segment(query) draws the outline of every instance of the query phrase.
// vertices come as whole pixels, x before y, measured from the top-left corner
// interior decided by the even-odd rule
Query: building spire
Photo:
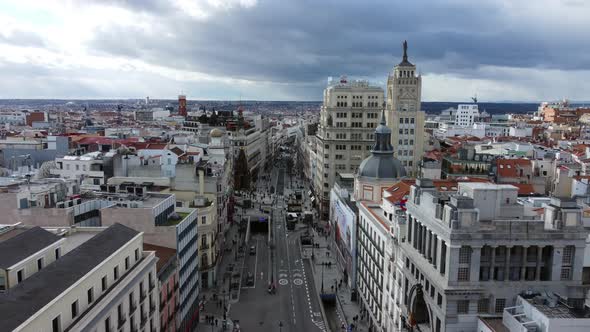
[[[408,41],[404,40],[403,45],[403,61],[407,61],[407,46],[408,48],[407,43],[407,42]]]
[[[382,111],[380,124],[385,126],[386,125],[385,110],[385,103],[384,103]]]

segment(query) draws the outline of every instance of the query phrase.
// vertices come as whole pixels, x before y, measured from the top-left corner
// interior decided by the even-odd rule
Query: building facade
[[[425,139],[424,132],[425,115],[421,108],[421,75],[416,72],[416,66],[408,61],[407,50],[407,43],[404,41],[404,52],[402,62],[395,66],[393,70],[389,75],[387,83],[387,121],[392,131],[392,143],[397,147],[396,156],[401,161],[409,176],[414,176],[418,173],[419,164],[423,156]]]
[[[397,265],[402,267],[397,276],[402,296],[399,300],[402,310],[401,327],[419,326],[422,331],[454,331],[477,330],[478,316],[502,315],[506,308],[515,305],[519,292],[554,292],[571,307],[579,308],[583,306],[585,290],[582,284],[582,273],[586,235],[581,220],[581,210],[576,203],[552,198],[551,203],[547,205],[543,216],[525,216],[522,205],[517,203],[518,188],[510,185],[499,185],[488,183],[459,183],[457,194],[438,192],[429,180],[421,180],[412,187],[407,204],[407,226],[404,233],[398,236],[400,251]]]
[[[0,309],[4,317],[0,322],[0,331],[94,331],[103,332],[120,331],[157,330],[159,326],[159,317],[156,312],[156,305],[159,301],[159,296],[156,290],[156,258],[153,252],[146,252],[142,250],[143,240],[142,234],[127,227],[117,224],[106,229],[16,286],[9,293],[0,295]]]
[[[320,121],[316,137],[317,143],[315,180],[313,185],[314,190],[320,201],[320,212],[323,218],[327,219],[329,211],[329,193],[336,179],[337,173],[354,173],[360,165],[363,159],[369,155],[374,141],[374,131],[379,123],[379,115],[384,96],[382,88],[371,85],[366,81],[356,81],[350,82],[343,76],[337,83],[331,83],[324,91],[323,104],[320,114]]]

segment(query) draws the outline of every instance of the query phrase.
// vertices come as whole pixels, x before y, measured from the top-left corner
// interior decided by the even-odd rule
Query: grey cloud
[[[443,1],[424,2],[360,1],[318,1],[314,0],[280,1],[261,0],[255,7],[223,11],[205,21],[198,20],[176,13],[167,16],[157,12],[152,12],[159,25],[156,34],[134,29],[130,30],[112,27],[98,31],[89,48],[96,52],[139,58],[151,63],[212,74],[259,81],[292,82],[321,82],[328,76],[346,73],[352,76],[382,77],[401,58],[401,41],[409,39],[411,59],[418,64],[425,62],[434,64],[425,69],[431,72],[467,75],[469,71],[483,65],[518,67],[535,67],[558,68],[570,70],[590,68],[590,58],[584,55],[590,51],[590,45],[581,39],[575,39],[575,31],[559,40],[547,39],[546,30],[552,29],[551,22],[508,22],[502,8],[486,4],[469,7],[450,5]]]
[[[12,45],[30,47],[28,46],[37,47],[44,47],[45,43],[43,39],[39,35],[35,33],[30,31],[20,30],[14,30],[5,34],[0,33],[0,43],[10,44]]]

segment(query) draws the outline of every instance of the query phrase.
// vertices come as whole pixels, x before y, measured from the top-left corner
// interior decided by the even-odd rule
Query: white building
[[[90,190],[100,190],[100,185],[105,184],[105,176],[103,168],[103,161],[104,157],[112,157],[116,152],[109,152],[106,154],[96,151],[80,156],[66,156],[55,159],[57,168],[50,170],[51,174],[59,176],[60,178],[69,179],[76,179],[80,180],[80,188]]]
[[[455,125],[462,127],[466,127],[471,126],[478,120],[479,116],[478,104],[459,104],[455,113],[455,122],[454,120]]]
[[[141,233],[121,225],[116,224],[96,235],[62,257],[58,255],[56,260],[14,287],[8,292],[0,295],[0,311],[3,317],[0,321],[0,331],[95,331],[100,332],[150,330],[157,330],[160,325],[156,307],[159,303],[159,294],[156,288],[156,258],[153,252],[143,252],[143,237]]]
[[[420,180],[413,186],[407,204],[407,225],[405,234],[400,234],[399,243],[401,254],[397,257],[399,265],[403,266],[399,276],[403,294],[402,309],[405,325],[416,324],[423,331],[473,331],[477,329],[479,316],[502,315],[507,308],[518,304],[517,295],[524,292],[540,293],[547,292],[558,294],[570,307],[583,308],[586,289],[582,285],[582,272],[587,233],[581,222],[581,210],[576,203],[552,198],[542,216],[526,216],[524,208],[517,200],[517,188],[510,185],[499,185],[488,183],[459,183],[457,194],[437,192],[430,180]]]

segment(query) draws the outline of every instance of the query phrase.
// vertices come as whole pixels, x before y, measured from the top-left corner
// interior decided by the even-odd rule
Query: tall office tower
[[[186,117],[187,113],[187,107],[186,96],[184,95],[179,95],[178,98],[178,102],[179,104],[178,113],[181,117],[182,116]]]
[[[323,105],[321,109],[319,129],[316,135],[317,143],[316,163],[317,169],[314,179],[314,190],[316,195],[320,200],[320,212],[324,220],[328,218],[330,194],[329,194],[338,173],[354,173],[362,161],[370,154],[374,141],[374,130],[379,124],[380,111],[384,100],[384,90],[380,87],[371,85],[366,81],[355,81],[349,82],[344,76],[339,81],[334,83],[330,82],[324,92]]]
[[[392,130],[392,144],[397,147],[396,156],[406,168],[408,176],[416,176],[418,168],[424,152],[424,123],[425,115],[421,108],[421,75],[416,74],[416,66],[408,61],[407,50],[407,42],[404,40],[403,47],[404,52],[402,62],[395,66],[388,78],[387,87],[387,122]]]

